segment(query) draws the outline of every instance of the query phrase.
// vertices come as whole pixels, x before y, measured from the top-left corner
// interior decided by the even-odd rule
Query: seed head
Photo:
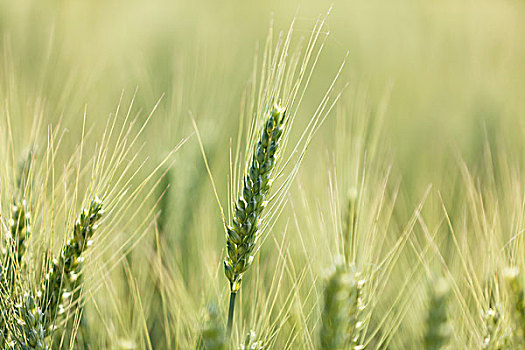
[[[259,228],[262,213],[267,204],[267,199],[270,189],[279,152],[279,147],[285,127],[286,119],[284,109],[276,105],[270,113],[261,131],[253,152],[251,160],[244,175],[242,191],[234,204],[232,224],[226,226],[226,234],[227,256],[224,262],[226,276],[230,282],[231,292],[237,292],[240,287],[242,276],[252,263],[254,258],[253,254],[259,235]]]
[[[96,229],[96,224],[103,214],[102,203],[96,196],[91,202],[89,208],[84,209],[75,223],[72,236],[63,247],[58,258],[53,259],[41,287],[41,291],[39,294],[39,307],[44,311],[46,328],[53,326],[55,318],[59,315],[63,313],[64,309],[62,302],[65,296],[77,287],[83,259],[81,255],[89,245],[89,241]]]
[[[353,265],[349,266],[344,264],[336,265],[335,270],[329,278],[325,287],[324,308],[322,315],[322,324],[320,334],[320,349],[324,350],[333,349],[350,349],[355,350],[362,349],[360,342],[360,338],[363,327],[363,312],[364,308],[363,295],[364,280],[360,279]]]

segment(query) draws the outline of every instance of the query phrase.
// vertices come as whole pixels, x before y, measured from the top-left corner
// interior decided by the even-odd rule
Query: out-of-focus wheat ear
[[[11,213],[11,217],[9,221],[9,234],[6,241],[6,260],[4,265],[6,270],[6,277],[9,288],[13,289],[18,270],[21,269],[23,258],[27,250],[27,246],[31,233],[31,218],[29,205],[25,198],[26,187],[33,157],[33,148],[30,148],[22,159],[19,165],[16,194],[13,195],[13,204]]]
[[[268,115],[253,149],[253,154],[244,174],[242,190],[233,206],[233,220],[226,228],[226,236],[227,256],[224,262],[225,273],[230,283],[231,294],[229,307],[227,331],[231,333],[236,294],[241,286],[242,277],[254,260],[254,251],[260,234],[259,229],[263,211],[266,206],[271,186],[275,176],[274,171],[279,153],[279,148],[287,120],[285,110],[275,105]]]
[[[509,290],[510,304],[510,310],[512,314],[512,319],[513,323],[512,328],[512,336],[513,346],[521,348],[525,347],[525,300],[523,284],[521,278],[521,274],[518,268],[512,267],[514,268],[507,268],[503,271],[503,275],[506,281]]]
[[[325,289],[324,296],[324,308],[322,314],[322,323],[320,331],[320,344],[319,349],[323,350],[334,349],[349,349],[356,350],[363,349],[363,345],[360,343],[361,333],[363,329],[363,313],[364,309],[363,294],[364,281],[357,272],[354,265],[338,264],[333,272],[328,279]]]
[[[448,320],[448,300],[450,296],[450,287],[448,281],[443,278],[438,278],[431,284],[426,325],[426,331],[424,339],[424,348],[427,350],[436,350],[443,349],[449,343],[452,333],[452,328]]]
[[[510,333],[505,330],[501,329],[501,324],[502,316],[500,312],[500,308],[497,306],[493,306],[488,309],[483,315],[484,327],[485,328],[482,343],[482,350],[502,350],[511,349],[510,339],[511,341]]]
[[[12,290],[16,282],[15,280],[21,265],[24,254],[27,249],[27,241],[31,233],[30,218],[29,212],[25,200],[22,200],[19,204],[13,206],[11,217],[9,221],[9,233],[6,242],[6,253],[4,259],[4,273],[3,278],[5,279],[6,287],[10,290]]]
[[[49,269],[41,286],[38,303],[44,314],[45,325],[46,331],[50,331],[55,322],[56,317],[64,312],[62,301],[71,295],[71,287],[78,288],[76,282],[80,275],[83,259],[82,254],[86,249],[97,227],[97,223],[103,214],[102,203],[97,197],[91,201],[89,208],[84,209],[75,223],[72,236],[62,248],[59,257],[53,260]],[[71,300],[70,303],[75,304],[80,301]]]
[[[343,234],[344,246],[343,250],[346,264],[355,263],[356,255],[357,233],[357,220],[358,214],[357,210],[358,202],[358,195],[357,188],[353,187],[349,190],[347,197],[347,205],[346,216],[344,222]]]
[[[31,233],[31,217],[28,204],[25,199],[19,202],[19,204],[13,207],[13,211],[10,228],[11,234],[15,241],[16,246],[15,255],[15,259],[19,267],[20,266],[24,255],[27,250],[27,246]]]
[[[30,293],[25,293],[23,299],[19,304],[15,306],[16,310],[16,322],[12,322],[16,329],[13,333],[16,347],[23,350],[47,350],[51,348],[46,343],[46,333],[45,329],[44,316],[41,310],[35,301],[34,297]]]
[[[216,304],[210,304],[208,308],[208,313],[206,322],[204,327],[201,332],[198,349],[202,350],[222,350],[226,349],[226,336],[223,324],[220,319],[220,315],[219,310]]]

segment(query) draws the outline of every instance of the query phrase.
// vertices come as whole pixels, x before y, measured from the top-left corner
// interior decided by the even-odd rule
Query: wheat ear
[[[201,350],[222,350],[226,349],[226,339],[223,325],[220,321],[220,316],[218,308],[215,304],[211,304],[208,308],[208,318],[205,326],[201,332],[201,336],[198,348]]]
[[[509,350],[512,348],[510,342],[510,332],[501,329],[501,322],[503,318],[499,310],[498,306],[493,306],[486,311],[483,316],[485,330],[482,342],[481,350]]]
[[[503,271],[503,275],[508,285],[510,294],[512,318],[513,322],[512,330],[513,346],[525,347],[525,291],[522,284],[520,272],[518,268],[507,268]]]
[[[364,306],[362,292],[363,294],[364,280],[360,279],[357,273],[354,265],[341,264],[336,266],[335,270],[329,278],[326,285],[324,295],[324,309],[322,315],[322,324],[320,332],[320,350],[337,349],[350,349],[354,350],[363,349],[363,347],[360,343],[360,336],[362,331],[363,325],[362,319]]]
[[[15,324],[16,329],[14,338],[19,349],[26,350],[47,350],[50,348],[46,343],[46,335],[44,319],[44,315],[42,311],[35,301],[34,297],[30,294],[26,293],[22,301],[19,305],[16,305],[16,315],[17,321]]]
[[[17,204],[13,205],[11,218],[9,221],[9,233],[7,245],[8,252],[6,258],[4,269],[8,289],[12,290],[14,286],[17,273],[21,266],[23,257],[27,249],[27,243],[31,233],[30,216],[26,200],[22,200]]]
[[[224,262],[225,273],[230,283],[230,299],[227,331],[231,333],[236,295],[240,287],[243,275],[252,263],[254,258],[253,254],[259,234],[259,229],[262,213],[267,204],[267,199],[274,177],[274,172],[281,139],[286,123],[285,109],[275,106],[266,120],[255,145],[250,163],[245,172],[242,190],[234,206],[232,223],[226,227],[227,234],[226,236],[227,256]]]
[[[433,284],[431,290],[430,300],[428,308],[427,321],[426,320],[427,328],[424,340],[424,348],[427,350],[436,350],[443,349],[447,344],[451,336],[452,329],[448,321],[448,300],[450,292],[450,288],[448,282],[443,278],[438,278]]]
[[[45,280],[42,284],[39,296],[39,306],[42,310],[45,316],[45,320],[46,330],[49,330],[62,306],[61,300],[71,294],[66,288],[73,286],[77,287],[75,282],[78,278],[81,271],[81,265],[83,261],[82,254],[89,245],[89,240],[93,235],[96,228],[96,224],[103,214],[102,203],[97,197],[91,201],[90,206],[82,212],[74,226],[73,235],[63,247],[58,258],[53,260],[50,268],[45,276]],[[60,310],[60,314],[64,311]]]

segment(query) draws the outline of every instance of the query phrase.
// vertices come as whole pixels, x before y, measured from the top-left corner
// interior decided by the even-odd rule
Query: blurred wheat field
[[[525,173],[525,4],[521,1],[264,1],[102,1],[0,0],[0,349],[520,349],[525,347],[524,255]]]

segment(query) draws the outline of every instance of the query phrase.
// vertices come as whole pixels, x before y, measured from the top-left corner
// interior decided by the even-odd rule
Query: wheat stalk
[[[348,264],[355,262],[356,257],[357,241],[358,198],[358,193],[357,188],[354,187],[349,190],[347,197],[347,207],[346,216],[344,222],[343,241],[344,239],[344,249],[343,247],[345,261],[347,265]]]

